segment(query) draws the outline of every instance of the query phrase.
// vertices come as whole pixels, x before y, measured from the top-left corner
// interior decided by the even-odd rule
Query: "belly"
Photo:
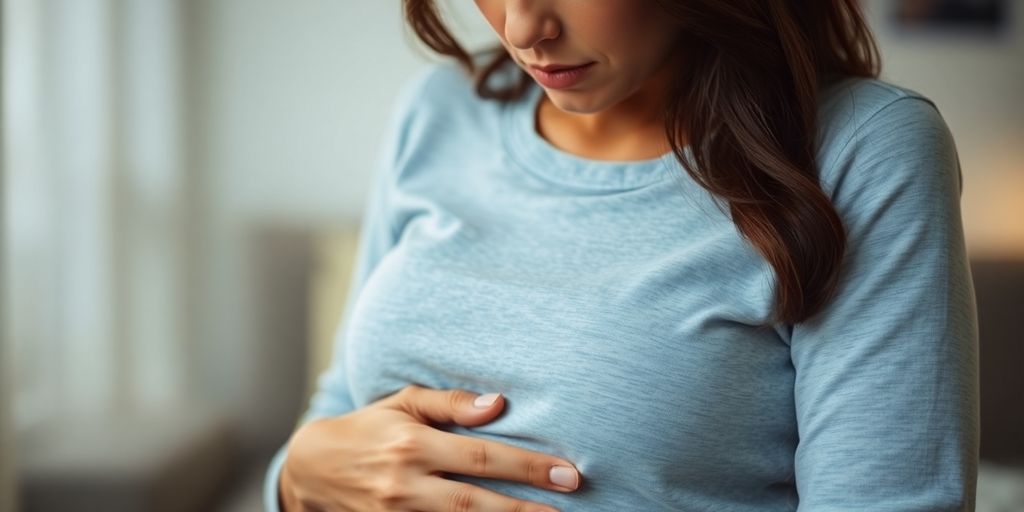
[[[389,253],[363,289],[347,327],[345,357],[354,403],[359,407],[412,383],[439,389],[464,388],[478,393],[501,392],[507,397],[505,411],[491,423],[471,428],[445,424],[437,427],[560,456],[574,462],[584,476],[584,489],[565,495],[520,484],[455,475],[451,477],[571,510],[710,510],[729,502],[729,510],[793,510],[795,505],[791,462],[797,441],[793,402],[793,374],[787,346],[769,331],[757,330],[719,302],[687,300],[664,292],[664,283],[649,282],[641,263],[601,268],[601,274],[547,265],[539,268],[556,269],[547,277],[529,264],[518,265],[535,271],[506,272],[463,254],[461,260],[435,257],[412,244]]]

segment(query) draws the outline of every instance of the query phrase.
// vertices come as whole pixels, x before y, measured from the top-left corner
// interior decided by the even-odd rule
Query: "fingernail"
[[[474,406],[478,408],[487,408],[494,404],[500,394],[501,393],[489,393],[478,396],[474,401]]]
[[[571,467],[556,465],[551,468],[549,472],[550,481],[555,484],[570,489],[575,490],[578,485],[578,476],[576,470]]]

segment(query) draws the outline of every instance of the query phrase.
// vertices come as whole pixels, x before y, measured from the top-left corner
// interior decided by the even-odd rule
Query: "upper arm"
[[[974,292],[966,254],[959,202],[962,180],[953,138],[936,108],[922,98],[902,97],[883,107],[857,130],[837,164],[832,197],[848,232],[848,247],[835,297],[823,311],[805,322],[793,325],[789,342],[796,375],[794,394],[799,437],[795,460],[797,486],[801,510],[947,511],[973,509],[979,440],[978,337]]]

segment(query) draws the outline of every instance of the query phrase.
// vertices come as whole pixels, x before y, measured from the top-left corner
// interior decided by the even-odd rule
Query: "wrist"
[[[278,507],[281,512],[298,512],[302,509],[298,506],[298,501],[294,495],[292,481],[287,467],[282,467],[278,483]]]

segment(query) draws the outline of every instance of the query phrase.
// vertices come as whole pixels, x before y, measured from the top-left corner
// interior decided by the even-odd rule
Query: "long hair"
[[[772,265],[777,283],[771,323],[799,323],[819,312],[835,294],[846,246],[846,231],[833,204],[821,187],[815,160],[819,90],[836,81],[851,76],[878,78],[881,67],[879,50],[856,0],[654,0],[678,26],[687,62],[674,76],[666,99],[665,130],[674,155],[693,180],[727,205],[737,231]],[[454,57],[474,79],[474,90],[479,97],[507,101],[521,97],[533,78],[520,68],[519,79],[500,91],[490,88],[488,78],[512,59],[502,45],[495,48],[494,57],[477,70],[474,60],[445,27],[433,0],[403,0],[406,20],[422,42],[439,54]],[[686,143],[691,149],[693,165],[685,155]]]

